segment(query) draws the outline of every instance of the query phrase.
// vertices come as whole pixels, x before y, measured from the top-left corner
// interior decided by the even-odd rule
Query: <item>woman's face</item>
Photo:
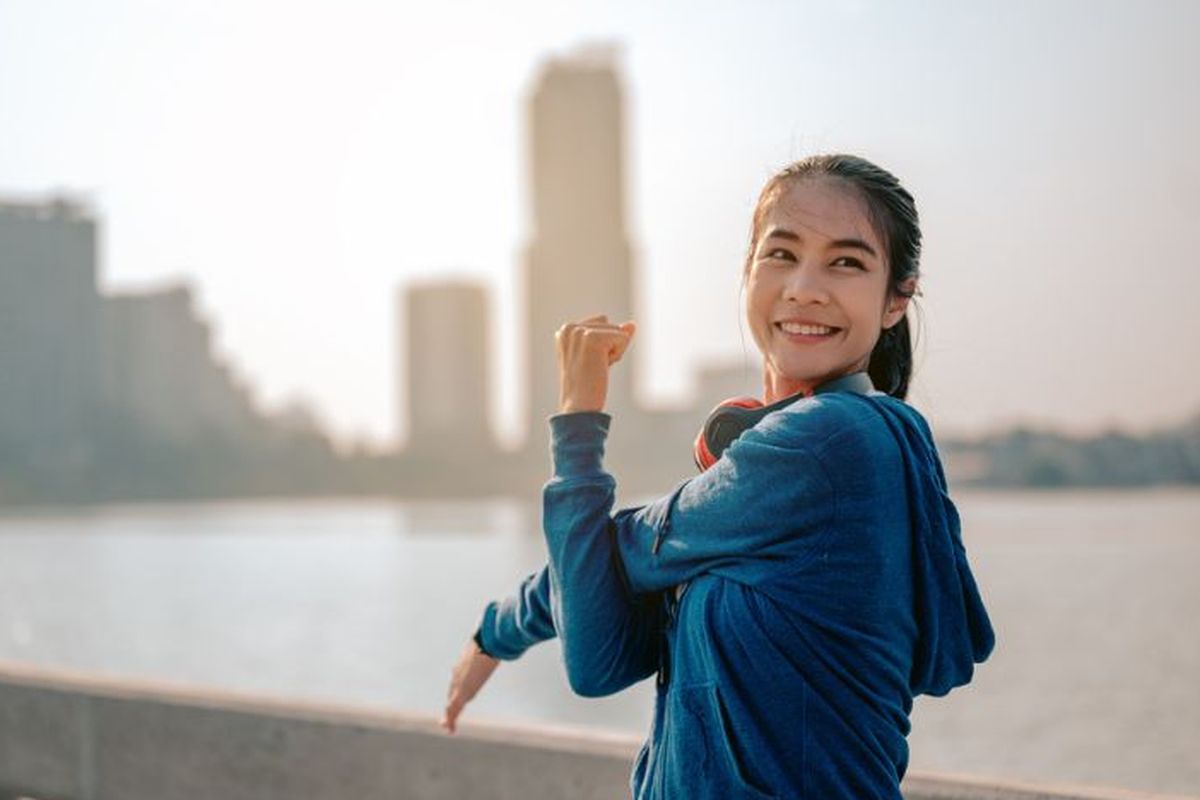
[[[836,178],[814,177],[789,180],[763,215],[747,272],[746,313],[751,332],[764,358],[764,385],[767,403],[802,391],[806,393],[827,380],[866,369],[871,353],[883,328],[899,323],[909,298],[889,295],[886,251],[869,218],[866,203],[852,187]]]

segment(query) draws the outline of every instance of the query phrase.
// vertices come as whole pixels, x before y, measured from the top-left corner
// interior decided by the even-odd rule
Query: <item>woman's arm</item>
[[[584,552],[573,555],[584,564],[609,564],[613,576],[570,573],[596,594],[593,616],[612,616],[608,630],[638,628],[631,619],[658,601],[658,592],[718,566],[742,564],[810,546],[810,541],[800,534],[806,525],[828,516],[832,491],[817,459],[771,427],[745,433],[710,470],[681,484],[671,493],[648,505],[620,510],[609,520],[616,481],[602,469],[603,447],[610,419],[601,412],[580,412],[551,418],[555,475],[544,489],[544,520],[547,536],[565,544],[564,533],[610,528],[620,558],[615,561],[601,551],[607,544],[585,533],[572,539],[583,541]],[[551,570],[549,565],[525,578],[514,595],[487,604],[478,631],[483,652],[501,660],[517,659],[530,647],[557,635],[551,600]],[[569,554],[560,553],[558,562],[562,565]]]
[[[854,449],[854,426],[833,434],[814,417],[830,417],[816,410],[773,415],[737,439],[712,468],[680,485],[673,492],[648,505],[619,511],[609,518],[615,483],[600,462],[610,417],[602,411],[552,416],[555,441],[556,476],[545,490],[545,531],[556,582],[558,614],[568,623],[587,616],[587,599],[605,574],[622,577],[630,594],[653,592],[682,583],[704,572],[719,572],[751,584],[762,577],[768,563],[786,559],[793,567],[819,551],[816,545],[834,516],[835,493],[816,452],[834,444],[835,437]],[[556,626],[565,639],[564,623]]]
[[[573,648],[565,653],[590,652],[586,660],[588,680],[578,683],[571,676],[583,675],[580,669],[572,669],[568,660],[568,675],[576,692],[586,695],[599,695],[612,693],[654,673],[658,666],[658,638],[662,622],[662,600],[659,594],[635,596],[628,592],[623,581],[604,581],[603,594],[596,594],[588,610],[593,622],[571,640]],[[465,707],[485,684],[501,661],[518,659],[529,647],[557,636],[551,602],[551,571],[549,564],[524,579],[514,594],[486,605],[476,636],[465,645],[452,672],[442,724],[451,733],[455,732],[457,719]]]
[[[710,469],[681,485],[676,492],[646,507],[618,512],[612,527],[614,541],[632,589],[641,593],[675,585],[706,572],[719,572],[747,583],[755,583],[767,574],[771,564],[786,561],[793,570],[820,552],[823,537],[831,531],[836,512],[837,494],[819,455],[829,446],[869,458],[853,425],[830,435],[828,428],[807,417],[829,416],[815,410],[802,414],[784,411],[742,434]]]
[[[832,490],[817,460],[801,446],[788,447],[789,439],[751,430],[732,446],[718,464],[656,503],[611,516],[616,482],[602,467],[603,447],[611,417],[603,411],[610,367],[622,357],[634,332],[633,323],[611,326],[603,315],[564,325],[556,334],[560,379],[559,413],[550,418],[554,472],[543,493],[543,520],[550,561],[550,606],[572,687],[583,695],[601,695],[616,691],[656,668],[661,616],[633,613],[633,597],[662,597],[657,592],[703,572],[726,566],[732,571],[761,559],[788,556],[809,543],[832,512]],[[770,428],[769,417],[757,427]]]
[[[662,616],[635,613],[631,598],[654,597],[661,612],[661,591],[706,572],[717,572],[751,584],[772,571],[772,562],[794,568],[820,550],[816,545],[834,516],[834,493],[819,460],[788,432],[775,429],[781,422],[768,420],[742,435],[713,467],[651,504],[610,514],[614,501],[615,480],[602,467],[603,445],[611,418],[603,412],[576,412],[551,417],[555,474],[544,490],[544,528],[550,560],[550,604],[571,685],[577,693],[592,696],[610,694],[655,671]]]

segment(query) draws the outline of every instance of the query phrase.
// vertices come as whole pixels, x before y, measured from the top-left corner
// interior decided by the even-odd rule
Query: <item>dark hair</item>
[[[790,164],[771,177],[761,191],[753,216],[749,248],[742,276],[748,275],[763,218],[768,208],[792,180],[826,176],[842,180],[860,192],[866,203],[871,221],[884,244],[887,257],[889,294],[911,297],[913,293],[904,291],[903,282],[918,277],[921,236],[914,199],[892,174],[861,157],[843,154],[813,156]],[[907,312],[896,325],[883,330],[870,356],[868,373],[874,385],[891,396],[902,399],[906,397],[913,366],[913,345]]]

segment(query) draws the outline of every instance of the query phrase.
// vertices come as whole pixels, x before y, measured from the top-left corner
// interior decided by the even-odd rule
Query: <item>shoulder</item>
[[[801,399],[766,417],[756,426],[766,436],[785,446],[794,446],[808,450],[822,460],[833,457],[839,460],[877,457],[882,451],[895,452],[897,438],[903,435],[903,429],[913,424],[927,432],[922,416],[905,402],[882,393],[866,395],[848,392],[833,392]]]
[[[758,426],[763,432],[785,439],[800,437],[811,446],[830,436],[842,436],[856,432],[862,435],[869,435],[883,424],[876,407],[882,396],[867,396],[846,392],[833,392],[800,399],[766,416]]]

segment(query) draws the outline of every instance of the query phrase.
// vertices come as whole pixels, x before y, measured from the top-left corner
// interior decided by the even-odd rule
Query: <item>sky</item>
[[[1200,410],[1200,254],[1200,92],[1200,2],[765,2],[366,2],[0,0],[0,198],[41,199],[62,192],[87,198],[101,221],[100,286],[110,293],[188,282],[214,332],[215,349],[251,384],[265,409],[302,401],[343,441],[391,442],[404,434],[399,292],[407,285],[450,277],[478,280],[492,291],[493,424],[510,445],[522,436],[521,255],[529,239],[525,105],[542,63],[589,46],[615,46],[625,91],[628,231],[636,257],[638,335],[630,355],[647,403],[686,403],[697,367],[710,363],[754,363],[753,343],[741,317],[738,277],[756,191],[775,168],[814,152],[862,154],[896,173],[917,199],[925,242],[913,402],[944,435],[978,435],[1022,423],[1084,434],[1115,427],[1136,433],[1182,420]]]

